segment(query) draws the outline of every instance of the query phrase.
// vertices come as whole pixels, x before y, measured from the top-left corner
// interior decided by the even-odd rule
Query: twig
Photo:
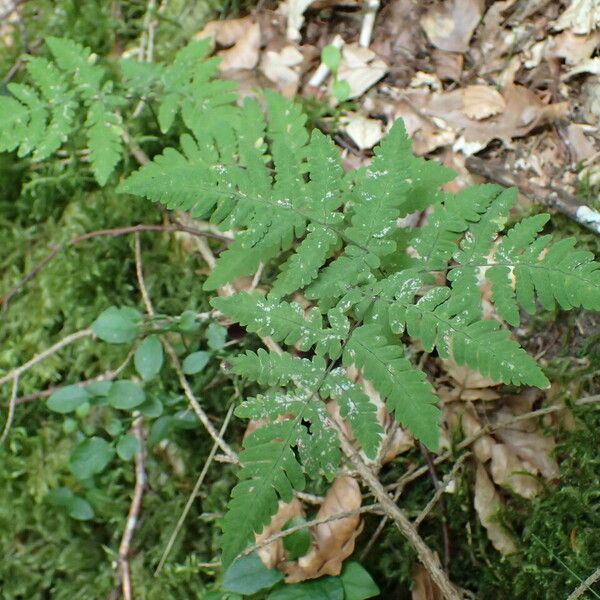
[[[413,525],[405,514],[388,495],[378,478],[364,462],[348,440],[338,424],[334,424],[338,431],[343,451],[364,482],[368,487],[384,512],[393,520],[400,531],[412,546],[421,562],[446,599],[447,600],[460,600],[460,595],[442,568],[438,558],[425,543]]]
[[[225,242],[231,241],[228,237],[210,231],[206,231],[180,224],[168,225],[151,225],[140,224],[136,225],[99,230],[90,232],[75,237],[62,244],[54,244],[50,253],[42,259],[19,281],[10,289],[0,302],[5,311],[10,301],[26,284],[37,276],[40,271],[64,249],[95,238],[103,236],[110,236],[115,237],[140,232],[160,232],[171,233],[184,232],[196,236],[213,238]]]
[[[549,185],[543,187],[533,183],[526,178],[517,176],[514,172],[507,169],[498,164],[471,156],[466,159],[465,165],[471,172],[506,186],[516,186],[520,192],[541,204],[554,209],[597,234],[600,234],[600,213],[583,204],[577,197],[560,188]]]
[[[591,586],[595,583],[600,580],[600,567],[599,567],[584,581],[568,596],[567,600],[575,600],[583,595],[587,591],[589,591]]]
[[[120,579],[124,600],[133,600],[129,563],[129,556],[131,543],[138,520],[142,502],[143,495],[146,483],[144,436],[142,421],[142,417],[138,416],[134,421],[132,425],[132,432],[138,441],[140,448],[135,457],[135,483],[133,496],[128,513],[127,520],[119,548],[118,561],[118,579]]]
[[[134,354],[134,348],[131,349],[123,363],[113,370],[109,370],[102,374],[88,379],[77,382],[77,385],[84,386],[100,381],[110,381],[114,379],[126,368]],[[16,399],[15,404],[16,406],[39,399],[49,397],[55,392],[67,386],[61,386],[54,386],[47,389],[29,394]]]
[[[442,484],[438,486],[430,500],[413,522],[414,528],[418,528],[420,524],[428,515],[438,502],[447,488],[448,484],[453,478],[462,464],[470,454],[470,452],[466,452],[457,459],[451,470],[443,479]]]
[[[22,365],[14,369],[2,377],[0,377],[0,386],[4,385],[7,382],[18,378],[29,369],[70,344],[83,338],[93,336],[93,333],[91,329],[87,328],[73,333],[63,338],[51,346]]]
[[[13,382],[10,400],[9,401],[7,417],[3,431],[0,437],[0,446],[3,445],[8,436],[14,417],[16,401],[18,387],[19,377],[18,375],[14,377]]]
[[[366,48],[370,45],[372,33],[375,21],[376,14],[379,9],[380,4],[380,0],[366,0],[366,9],[361,28],[359,40],[359,46]]]
[[[482,436],[513,425],[523,421],[568,409],[570,406],[560,406],[556,405],[535,410],[498,423],[494,425],[486,425],[470,436],[464,439],[456,446],[455,450],[462,450],[468,447]],[[428,472],[428,466],[422,466],[414,471],[399,478],[397,482],[386,487],[387,491],[406,486],[404,485],[419,478]],[[583,397],[574,402],[574,406],[581,406],[592,404],[600,403],[600,395],[594,395]],[[453,452],[447,451],[433,459],[433,464],[437,465],[451,458]]]
[[[198,478],[182,512],[165,548],[158,565],[154,573],[155,577],[159,575],[164,565],[188,514],[196,498],[219,446],[215,442],[206,460]],[[218,435],[222,438],[229,424],[235,405],[232,403],[229,408]]]
[[[389,517],[385,514],[380,521],[374,533],[369,540],[367,544],[363,549],[360,556],[359,562],[362,562],[369,553],[371,549],[383,531],[388,521]],[[404,489],[404,485],[396,488],[394,493],[393,500],[396,504]],[[411,472],[415,469],[413,468]]]
[[[450,540],[447,522],[445,502],[441,493],[440,493],[439,498],[442,511],[442,534],[444,553],[444,569],[447,573],[449,569],[450,551]],[[430,453],[422,443],[419,443],[420,450],[427,463],[428,470],[436,493],[440,490],[443,492],[443,488],[440,482]],[[417,528],[416,523],[414,528]]]
[[[357,509],[335,513],[326,517],[317,519],[313,519],[277,532],[265,539],[245,549],[239,556],[245,556],[254,552],[278,540],[304,529],[361,514],[368,513],[380,513],[380,507],[377,503],[373,504],[362,506]]]
[[[160,337],[161,341],[171,361],[172,365],[178,376],[179,381],[185,395],[197,416],[209,434],[227,456],[237,464],[240,461],[237,455],[218,433],[195,397],[191,388],[182,370],[181,364],[173,347],[164,335]],[[138,282],[146,310],[150,316],[154,316],[154,310],[146,288],[143,273],[139,236],[136,232],[135,243],[135,251],[136,271]]]

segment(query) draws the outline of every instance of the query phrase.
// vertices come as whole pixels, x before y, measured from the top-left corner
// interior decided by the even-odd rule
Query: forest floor
[[[600,6],[597,0],[399,0],[359,2],[355,0],[287,0],[283,2],[140,1],[0,0],[0,94],[23,74],[23,52],[38,54],[47,35],[71,37],[104,57],[134,56],[152,38],[154,60],[167,60],[189,40],[213,37],[223,77],[237,81],[245,93],[267,87],[299,100],[309,115],[309,124],[333,135],[348,168],[368,164],[376,145],[396,119],[403,118],[417,154],[451,167],[458,175],[445,189],[453,192],[482,181],[516,186],[521,191],[515,217],[549,211],[553,216],[547,232],[559,237],[574,236],[582,246],[600,257]],[[432,454],[402,431],[381,477],[409,517],[422,519],[419,531],[466,597],[503,599],[600,598],[600,583],[583,584],[600,565],[600,315],[583,310],[564,313],[557,310],[526,318],[512,333],[541,364],[553,385],[544,391],[500,385],[452,362],[415,350],[440,397],[446,424],[442,449]],[[16,403],[7,384],[0,389],[1,414],[8,424],[0,453],[0,596],[9,600],[119,598],[121,586],[120,551],[140,467],[147,476],[127,557],[135,599],[236,598],[222,589],[217,526],[235,480],[235,471],[222,455],[213,462],[212,443],[180,409],[184,400],[174,371],[151,384],[166,413],[140,435],[146,449],[144,461],[120,461],[88,487],[76,482],[67,468],[79,426],[85,433],[101,426],[86,413],[69,420],[47,409],[45,400],[58,387],[115,372],[118,364],[131,371],[129,350],[85,338],[38,363],[20,378]],[[159,315],[208,311],[208,298],[201,285],[211,265],[188,236],[148,233],[106,236],[68,246],[68,240],[89,232],[135,225],[161,226],[164,216],[154,205],[115,194],[115,184],[102,188],[56,163],[49,170],[0,153],[0,377],[70,334],[87,328],[109,305],[144,308],[143,282]],[[344,530],[332,530],[337,540],[328,559],[341,565],[349,557],[365,566],[385,599],[437,600],[442,597],[404,538],[392,527],[380,529],[381,515],[367,513]],[[242,390],[220,367],[244,343],[242,331],[217,327],[206,331],[199,348],[210,353],[210,363],[190,381],[211,420],[218,426]],[[57,505],[56,489],[73,489],[93,510],[93,518],[75,520]],[[202,470],[208,464],[205,480],[172,548],[169,539]],[[322,50],[333,43],[342,51],[335,78],[321,62]],[[325,484],[306,500],[306,513],[313,515],[329,491]],[[230,444],[239,448],[245,427],[234,419],[226,433]],[[65,246],[27,282],[22,280],[58,243]],[[134,140],[152,156],[157,140],[143,137]],[[357,502],[350,491],[336,511]],[[411,216],[411,227],[428,218],[426,213]],[[136,169],[134,156],[123,168]],[[176,344],[189,349],[183,334]]]

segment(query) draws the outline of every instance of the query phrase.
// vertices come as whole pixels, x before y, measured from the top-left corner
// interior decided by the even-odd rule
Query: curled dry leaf
[[[491,449],[491,455],[490,472],[494,481],[497,485],[507,487],[523,497],[528,498],[534,498],[541,490],[541,486],[539,482],[535,477],[535,470],[526,462],[521,460],[511,448],[504,444],[495,443]]]
[[[286,580],[288,584],[316,578],[326,575],[337,575],[341,572],[343,561],[354,552],[355,540],[362,530],[363,525],[359,513],[351,516],[335,520],[315,526],[312,530],[313,540],[312,546],[308,553],[296,561],[282,564],[281,568],[287,575]],[[362,498],[359,486],[356,480],[351,477],[338,477],[325,495],[325,499],[316,516],[317,519],[323,519],[336,514],[357,510],[361,506]]]
[[[576,65],[591,57],[595,49],[600,43],[600,31],[596,31],[588,35],[576,35],[570,30],[566,30],[561,33],[549,39],[545,51],[545,55],[550,58],[554,57],[564,59],[567,65]]]
[[[280,92],[287,97],[293,97],[298,90],[300,77],[299,66],[303,61],[303,56],[298,49],[291,45],[288,45],[278,52],[269,50],[265,52],[261,61],[260,67],[265,76],[272,82],[275,83]]]
[[[287,16],[287,28],[286,32],[288,40],[293,41],[299,41],[301,38],[300,30],[304,23],[304,13],[306,10],[315,0],[287,0],[280,7],[281,12]]]
[[[586,160],[592,157],[596,152],[595,146],[589,138],[585,136],[585,132],[591,129],[594,130],[596,129],[581,124],[571,123],[567,129],[567,137],[568,143],[573,152],[575,161],[577,162]]]
[[[427,95],[420,90],[406,90],[405,94],[411,99],[412,103],[418,105],[423,114],[439,120],[440,125],[462,133],[461,149],[466,153],[472,153],[484,148],[494,139],[499,139],[510,145],[512,138],[525,136],[535,128],[555,119],[566,116],[569,109],[568,102],[545,105],[534,92],[523,86],[510,84],[502,93],[506,106],[502,113],[481,121],[469,118],[463,111],[463,90],[456,90],[445,93]]]
[[[359,115],[353,115],[345,120],[344,125],[344,130],[360,150],[370,149],[374,146],[384,137],[385,133],[383,125],[381,121],[377,119],[372,119]]]
[[[243,18],[211,21],[199,32],[193,37],[196,39],[204,39],[210,37],[214,39],[215,43],[222,47],[229,47],[233,45],[244,36],[248,29],[253,24],[251,17],[245,17]]]
[[[295,517],[305,517],[301,502],[295,499],[288,503],[280,502],[278,512],[272,517],[271,521],[256,538],[256,543],[259,544],[271,536],[281,531],[286,524]],[[258,554],[264,565],[268,568],[274,568],[285,559],[285,552],[282,539],[280,539],[258,549]]]
[[[357,98],[363,94],[386,74],[388,69],[386,64],[381,60],[377,56],[374,52],[366,48],[362,48],[355,44],[345,45],[342,51],[342,58],[338,73],[338,78],[347,82],[350,88],[350,93],[349,98]]]
[[[467,52],[470,40],[480,20],[483,13],[484,4],[482,0],[449,0],[435,5],[425,13],[421,19],[421,25],[431,43],[438,49],[453,52]]]
[[[587,34],[600,26],[600,0],[572,0],[568,8],[560,15],[553,28],[555,30],[571,29],[575,34]]]
[[[568,71],[564,77],[565,80],[579,74],[586,73],[597,75],[600,75],[600,57],[596,57],[594,58],[588,59],[582,62]]]
[[[482,524],[487,530],[488,537],[496,549],[503,554],[509,554],[516,551],[516,546],[512,537],[501,524],[498,519],[498,513],[502,505],[500,497],[496,490],[485,469],[480,463],[477,464],[474,497],[474,506],[477,513]]]
[[[441,80],[460,81],[462,72],[464,59],[462,53],[449,52],[437,49],[432,52],[433,61],[438,78]]]
[[[444,392],[443,396],[445,401],[452,401],[461,400],[465,401],[486,400],[495,400],[501,397],[497,391],[491,388],[497,387],[498,383],[474,370],[467,368],[469,367],[459,365],[451,359],[442,359],[443,368],[456,384]]]
[[[469,85],[463,91],[463,111],[465,115],[472,119],[481,120],[502,113],[506,108],[506,103],[504,98],[495,88],[485,85]]]
[[[218,68],[223,72],[238,69],[254,69],[258,63],[261,38],[259,23],[250,23],[243,34],[237,41],[234,46],[218,53],[222,60]]]
[[[429,574],[429,573],[421,564],[416,564],[412,573],[413,581],[414,585],[411,596],[412,600],[444,600],[444,596]]]

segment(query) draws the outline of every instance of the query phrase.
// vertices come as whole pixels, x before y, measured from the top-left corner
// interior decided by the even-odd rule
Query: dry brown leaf
[[[596,149],[592,141],[584,135],[590,128],[581,124],[571,123],[567,129],[567,137],[568,143],[574,154],[575,161],[577,162],[586,160],[592,157],[596,153]]]
[[[553,28],[555,30],[571,29],[575,34],[588,34],[592,31],[600,26],[600,0],[572,0],[570,5],[559,17]]]
[[[412,574],[414,585],[412,592],[412,600],[444,600],[444,596],[430,576],[428,571],[421,564],[416,564],[413,570]]]
[[[546,57],[555,57],[564,59],[568,65],[576,65],[585,60],[591,57],[594,50],[600,43],[600,31],[596,31],[588,35],[576,35],[570,30],[566,30],[550,39],[545,51]]]
[[[296,517],[304,517],[305,515],[301,504],[296,498],[288,503],[280,502],[278,512],[272,517],[271,521],[256,538],[256,543],[259,544],[271,536],[281,531],[288,521]],[[282,539],[280,539],[260,548],[257,552],[263,563],[268,568],[273,568],[285,560],[285,552]]]
[[[546,479],[553,480],[559,478],[559,468],[558,464],[551,454],[555,447],[555,441],[552,437],[543,435],[542,433],[536,430],[532,431],[523,431],[514,427],[509,428],[502,428],[497,431],[495,435],[499,439],[511,449],[521,460],[525,461],[531,465],[543,475]]]
[[[345,45],[342,51],[342,58],[338,73],[339,79],[347,82],[350,87],[350,93],[349,98],[357,98],[363,94],[387,73],[387,66],[383,61],[378,58],[374,52],[366,48],[362,48],[355,44]]]
[[[279,9],[281,13],[287,16],[287,28],[286,32],[288,40],[293,41],[299,41],[301,38],[300,30],[304,23],[304,13],[306,10],[315,0],[286,0],[280,7]]]
[[[196,39],[213,38],[216,44],[223,47],[229,47],[233,45],[244,36],[248,29],[253,23],[250,16],[243,18],[211,21],[199,32],[193,37]]]
[[[233,47],[218,53],[222,60],[219,66],[220,72],[239,69],[254,69],[258,63],[261,37],[260,31],[260,27],[258,23],[250,23],[243,34],[238,40]]]
[[[510,145],[512,138],[525,136],[535,128],[554,119],[566,116],[569,109],[568,102],[545,105],[536,94],[524,86],[510,85],[502,92],[506,107],[503,113],[489,118],[484,121],[477,121],[466,116],[463,111],[463,90],[455,90],[447,93],[426,95],[419,91],[406,90],[406,95],[410,97],[413,103],[419,105],[422,112],[429,116],[442,120],[445,127],[449,127],[458,132],[462,131],[463,142],[460,147],[465,153],[478,151],[485,147],[494,139],[499,139]]]
[[[470,118],[480,120],[502,113],[506,108],[506,103],[503,97],[495,88],[485,85],[470,85],[463,89],[463,112]]]
[[[313,545],[306,555],[293,562],[284,563],[281,567],[287,576],[285,581],[292,583],[317,578],[324,575],[339,575],[344,560],[354,552],[355,540],[362,530],[363,525],[359,513],[351,516],[318,525],[312,529],[313,539]],[[361,507],[362,499],[359,485],[353,477],[338,477],[325,495],[325,499],[316,516],[317,519],[323,519],[336,514],[356,510]]]
[[[596,57],[594,58],[588,59],[582,62],[568,71],[564,77],[565,80],[579,74],[586,73],[597,75],[600,75],[600,57]]]
[[[464,59],[462,53],[449,52],[437,49],[432,52],[432,57],[436,72],[436,73],[440,80],[459,81],[461,78]]]
[[[488,401],[497,399],[501,397],[496,390],[490,389],[495,387],[500,383],[494,381],[488,377],[481,375],[479,372],[464,366],[459,365],[451,359],[443,359],[442,362],[444,369],[456,383],[457,385],[445,393],[445,401],[463,400],[465,401],[484,400]]]
[[[488,537],[496,549],[503,554],[509,554],[516,552],[516,546],[514,540],[498,521],[497,517],[502,505],[500,497],[496,490],[485,469],[479,462],[477,465],[474,495],[474,506],[482,525],[486,528]]]
[[[511,490],[525,498],[534,498],[541,490],[541,486],[535,477],[536,471],[527,463],[521,460],[510,447],[504,444],[494,444],[491,450],[491,455],[490,472],[495,483],[498,485],[510,488]]]
[[[483,13],[484,3],[480,0],[450,0],[443,3],[438,3],[424,14],[420,22],[430,42],[438,49],[453,52],[464,52],[468,50],[471,37],[480,20]]]
[[[383,125],[381,121],[377,119],[372,119],[359,115],[353,115],[345,120],[343,127],[346,133],[360,150],[370,149],[374,146],[384,137],[385,133]]]
[[[402,99],[395,106],[394,115],[394,119],[402,118],[408,134],[411,138],[413,142],[413,151],[418,155],[424,155],[438,148],[452,144],[456,138],[456,134],[452,129],[443,127],[441,123],[437,123],[432,119],[425,116],[418,110],[414,103],[407,99]]]
[[[294,46],[288,45],[278,52],[269,50],[265,52],[261,61],[260,67],[262,71],[269,80],[274,83],[282,94],[287,97],[293,97],[296,93],[299,87],[300,75],[299,69],[293,67],[299,67],[303,61],[303,55]]]

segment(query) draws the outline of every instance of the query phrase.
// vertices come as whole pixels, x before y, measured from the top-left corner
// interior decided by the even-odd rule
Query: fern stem
[[[377,477],[363,461],[347,439],[340,427],[335,422],[334,425],[338,431],[342,448],[347,457],[386,514],[394,521],[399,530],[411,544],[419,559],[443,594],[446,600],[461,600],[461,596],[444,571],[438,559],[421,537],[414,526],[403,512],[390,497]]]

